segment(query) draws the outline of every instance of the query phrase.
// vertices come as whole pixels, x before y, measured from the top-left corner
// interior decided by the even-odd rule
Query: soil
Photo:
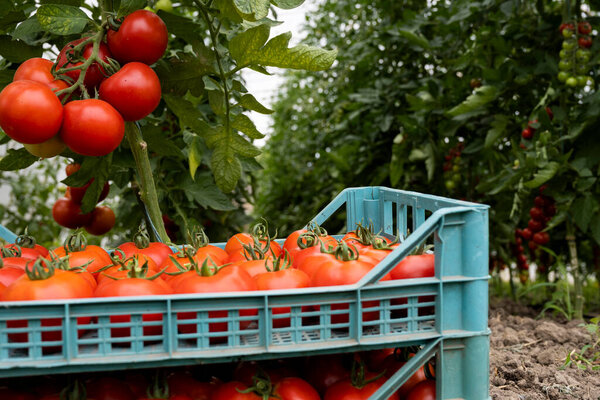
[[[578,325],[583,321],[568,321],[548,318],[536,319],[538,311],[504,300],[490,301],[489,327],[492,331],[490,347],[490,395],[493,400],[569,400],[573,399],[592,400],[600,400],[600,371],[580,370],[574,365],[561,369],[568,354],[574,350],[579,350],[587,344],[592,343],[592,338],[585,328]]]

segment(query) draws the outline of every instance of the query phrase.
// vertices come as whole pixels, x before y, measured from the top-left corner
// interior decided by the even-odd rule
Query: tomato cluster
[[[234,364],[225,364],[210,368],[195,367],[161,370],[124,371],[117,374],[106,373],[82,374],[67,380],[56,376],[38,380],[37,384],[20,387],[16,381],[0,382],[0,398],[30,400],[88,399],[101,400],[253,400],[268,399],[291,400],[367,400],[394,372],[405,364],[418,348],[383,349],[343,355],[326,355],[259,362],[247,361]],[[433,365],[429,363],[420,368],[395,392],[387,399],[394,400],[435,400],[436,383]]]
[[[592,45],[592,38],[588,35],[592,33],[592,28],[589,22],[585,21],[577,22],[577,30],[574,22],[560,24],[559,31],[563,38],[562,48],[559,54],[560,58],[559,66],[558,80],[565,83],[568,87],[584,87],[587,85],[593,85],[593,80],[589,75],[590,64],[589,63],[591,55],[589,49]]]
[[[550,240],[549,234],[544,229],[549,221],[556,213],[556,208],[554,199],[543,194],[545,188],[541,186],[539,195],[534,198],[534,205],[529,211],[530,217],[526,229],[515,229],[515,245],[513,248],[513,252],[517,260],[517,266],[520,271],[527,271],[529,267],[524,251],[523,243],[526,241],[531,253],[534,254],[538,247],[547,245]]]
[[[461,182],[463,178],[460,172],[461,168],[461,154],[464,149],[464,143],[460,141],[455,147],[451,148],[449,152],[445,157],[445,162],[443,166],[444,177],[445,181],[445,186],[448,191],[451,191],[455,189],[457,185]]]
[[[526,140],[530,140],[533,138],[539,124],[537,119],[532,120],[528,121],[527,127],[522,130],[521,133],[521,137]],[[545,107],[545,110],[550,120],[553,120],[554,116],[553,112],[550,107]]]
[[[64,197],[56,201],[53,207],[52,212],[54,220],[61,226],[71,229],[76,229],[82,227],[89,233],[95,235],[103,235],[110,231],[115,223],[115,215],[112,209],[107,206],[96,206],[92,212],[84,214],[81,210],[81,203],[89,187],[94,180],[93,178],[83,186],[79,187],[68,187]],[[66,168],[67,177],[80,170],[80,165],[76,163],[71,163]],[[99,197],[98,202],[100,202],[108,196],[110,189],[110,185],[106,182]]]
[[[118,147],[124,136],[124,121],[135,121],[146,117],[158,106],[161,96],[161,86],[157,76],[150,66],[161,58],[167,46],[168,34],[165,23],[155,14],[146,10],[137,10],[124,18],[118,30],[104,26],[98,34],[81,38],[70,42],[62,48],[55,62],[41,58],[32,58],[20,65],[15,73],[13,81],[0,92],[0,126],[10,138],[23,144],[28,151],[36,156],[46,158],[57,156],[67,147],[75,153],[86,156],[103,156],[112,152]],[[100,98],[89,98],[97,92]],[[117,62],[124,64],[120,69]]]

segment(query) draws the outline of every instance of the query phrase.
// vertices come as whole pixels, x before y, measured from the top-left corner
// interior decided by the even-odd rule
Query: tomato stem
[[[125,134],[136,162],[136,166],[140,181],[140,196],[148,212],[149,218],[158,235],[156,239],[166,243],[171,242],[166,232],[160,208],[152,170],[148,155],[147,145],[142,136],[141,130],[132,122],[126,122],[125,127]]]
[[[578,259],[577,248],[575,233],[575,229],[571,221],[567,221],[567,232],[566,239],[568,244],[570,256],[570,262],[573,276],[575,293],[575,301],[574,318],[582,320],[583,318],[583,308],[584,302],[582,278],[580,272],[580,268]]]

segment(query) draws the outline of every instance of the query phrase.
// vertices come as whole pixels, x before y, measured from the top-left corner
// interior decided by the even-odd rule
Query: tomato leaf
[[[268,14],[270,4],[268,0],[233,0],[233,3],[239,15],[246,20],[255,21],[265,18]]]
[[[209,136],[217,132],[203,120],[203,114],[189,101],[183,98],[168,94],[163,94],[163,98],[173,113],[180,119],[182,126],[186,126],[196,133],[202,136]]]
[[[411,30],[399,29],[393,32],[405,38],[408,42],[412,44],[426,49],[430,47],[428,40],[422,35]]]
[[[226,211],[235,209],[235,208],[228,196],[219,190],[212,177],[208,172],[198,173],[198,175],[195,182],[185,181],[181,188],[190,201],[194,200],[203,207],[221,211]]]
[[[600,245],[600,212],[597,211],[592,218],[590,222],[590,232],[594,240]]]
[[[159,10],[157,14],[166,24],[168,32],[184,40],[193,46],[197,54],[199,48],[203,47],[206,48],[201,38],[203,37],[204,31],[203,25],[197,23],[193,20],[176,14]],[[214,53],[210,52],[208,53],[212,55]],[[185,55],[190,55],[186,53]]]
[[[229,48],[232,58],[237,62],[238,66],[250,65],[253,61],[258,51],[268,40],[270,32],[270,26],[263,24],[247,30],[237,35],[230,40],[229,44]]]
[[[22,40],[31,45],[35,44],[39,40],[35,40],[35,37],[38,32],[42,32],[44,30],[38,20],[36,16],[32,16],[19,24],[13,32],[12,35],[13,38]]]
[[[235,23],[242,23],[243,21],[236,8],[232,0],[213,0],[213,7],[219,10],[222,16],[230,20]]]
[[[208,90],[207,92],[210,106],[214,113],[218,115],[224,115],[226,111],[226,105],[225,101],[226,101],[224,93],[220,90]]]
[[[484,148],[489,148],[496,143],[496,141],[502,137],[506,131],[506,128],[509,122],[509,118],[504,115],[495,115],[494,120],[491,124],[491,129],[487,133],[484,144]]]
[[[42,46],[31,46],[20,40],[13,40],[9,35],[0,36],[0,54],[9,61],[16,63],[20,63],[30,58],[39,57],[42,55]]]
[[[119,9],[117,15],[118,13],[118,18],[120,18],[129,14],[138,9],[143,8],[146,4],[146,0],[121,0]]]
[[[202,150],[200,146],[200,138],[196,136],[192,141],[189,147],[188,161],[191,178],[194,179],[197,169],[201,163],[202,157]]]
[[[8,70],[0,70],[0,90],[4,88],[4,87],[12,82],[15,70],[6,69]]]
[[[160,127],[146,126],[143,129],[143,137],[147,144],[149,151],[164,156],[168,156],[172,157],[183,158],[184,156],[180,148],[175,144],[173,140],[166,136]]]
[[[544,183],[552,178],[556,173],[559,170],[560,164],[556,162],[552,161],[552,162],[547,163],[545,167],[537,171],[534,175],[533,179],[524,183],[524,187],[525,186],[529,188],[535,188],[540,186]]]
[[[11,140],[10,137],[0,130],[0,145],[6,144],[7,143]]]
[[[251,143],[243,137],[236,133],[232,134],[232,139],[230,144],[231,148],[235,151],[236,154],[246,157],[255,157],[261,154],[261,151]]]
[[[17,24],[25,19],[26,15],[21,11],[11,11],[3,15],[0,19],[0,33],[8,33],[13,30],[13,27],[17,25]],[[0,7],[4,7],[1,4]]]
[[[271,0],[272,4],[279,8],[286,9],[292,9],[297,7],[304,3],[305,0]]]
[[[24,147],[19,149],[8,149],[7,155],[0,159],[0,171],[13,171],[22,169],[26,168],[30,166],[40,158],[35,156],[34,156],[28,152]]]
[[[573,218],[573,220],[578,227],[584,232],[586,232],[593,214],[598,205],[597,203],[590,194],[586,194],[584,197],[580,197],[575,200],[569,210],[569,212]]]
[[[243,114],[238,114],[231,123],[231,127],[246,134],[249,138],[254,139],[260,139],[264,137],[264,134],[260,133],[257,129],[253,122],[251,121],[249,117]]]
[[[87,16],[80,8],[66,5],[58,5],[48,4],[39,7],[36,14],[38,21],[43,29],[48,32],[59,35],[69,35],[83,32],[90,20]]]
[[[240,105],[249,110],[255,111],[264,114],[272,114],[274,111],[266,107],[259,102],[253,95],[249,94],[244,94],[241,98],[239,102]]]
[[[499,94],[498,89],[494,86],[482,86],[474,90],[473,94],[469,95],[464,101],[446,112],[446,114],[452,117],[456,117],[474,111],[496,99]]]
[[[203,94],[204,88],[202,77],[214,71],[209,60],[196,56],[185,54],[178,59],[174,58],[168,61],[162,60],[157,63],[156,71],[161,83],[162,93],[171,93],[183,96],[188,90],[195,96],[199,96]]]
[[[227,145],[223,145],[215,148],[211,158],[211,169],[215,177],[216,184],[223,192],[227,193],[232,192],[241,176],[241,163],[235,155],[232,147]]]

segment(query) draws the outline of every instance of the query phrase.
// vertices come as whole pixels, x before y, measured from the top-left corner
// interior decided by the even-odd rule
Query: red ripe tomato
[[[147,247],[143,248],[138,248],[134,242],[127,242],[122,244],[117,248],[123,251],[126,258],[131,256],[135,254],[143,254],[149,257],[162,269],[169,256],[173,254],[172,249],[167,245],[163,243],[155,242],[149,243]]]
[[[546,232],[538,232],[533,235],[533,241],[538,244],[541,245],[545,245],[549,242],[550,238],[548,233]]]
[[[578,29],[579,33],[583,35],[587,35],[591,33],[592,32],[592,28],[590,23],[586,21],[583,21],[578,23]]]
[[[350,379],[346,379],[338,382],[331,386],[325,393],[324,400],[368,400],[372,394],[376,392],[386,381],[386,378],[382,377],[372,382],[367,384],[361,388],[354,387]],[[398,394],[394,393],[387,400],[399,400]],[[372,378],[375,375],[367,373],[366,375],[366,379]]]
[[[138,10],[125,17],[118,31],[109,30],[107,34],[107,40],[108,46],[115,59],[122,64],[136,61],[151,65],[160,59],[163,55],[166,49],[168,42],[168,32],[165,24],[159,16],[147,10]]]
[[[562,23],[559,27],[559,31],[562,35],[563,30],[567,29],[568,30],[574,30],[574,25],[571,23]]]
[[[398,264],[390,273],[392,279],[407,279],[429,277],[433,277],[435,274],[435,254],[423,254],[421,255],[411,255],[407,256],[401,261]]]
[[[200,266],[208,257],[218,265],[222,265],[226,263],[229,257],[225,250],[219,247],[211,245],[207,245],[197,249],[196,253],[193,258]]]
[[[249,388],[243,383],[235,381],[231,381],[220,386],[212,395],[211,400],[264,400],[264,398],[252,392],[248,393],[243,393],[239,392]],[[271,396],[267,399],[271,400],[275,400],[277,399]]]
[[[91,212],[91,221],[84,226],[85,230],[90,234],[99,236],[105,234],[111,230],[115,223],[115,215],[113,211],[110,207],[106,206],[98,206]]]
[[[53,65],[52,61],[41,58],[32,58],[27,60],[18,67],[14,74],[13,81],[28,80],[39,82],[44,84],[51,88],[54,91],[65,89],[69,86],[65,81],[56,79],[52,74],[51,69]]]
[[[85,225],[91,221],[92,215],[91,213],[85,214],[82,213],[79,205],[75,203],[70,199],[66,198],[56,200],[52,210],[53,217],[57,224],[70,229],[76,229]]]
[[[104,101],[95,99],[88,99],[68,102],[64,108],[64,118],[60,134],[62,139],[71,150],[79,154],[87,156],[102,156],[110,153],[116,149],[122,141],[124,134],[124,122],[122,117],[111,105]]]
[[[397,392],[400,398],[404,399],[412,390],[419,383],[427,379],[425,372],[424,367],[420,367],[417,371],[412,374],[405,383],[401,386]],[[400,361],[395,354],[391,354],[383,362],[378,372],[385,371],[385,377],[389,378],[399,369],[405,365],[406,361]],[[425,365],[429,368],[432,368],[427,364]]]
[[[350,373],[345,367],[342,357],[338,355],[326,355],[324,356],[316,356],[308,358],[304,369],[307,380],[321,395],[324,395],[330,386],[349,377]]]
[[[252,245],[253,241],[252,236],[246,233],[238,233],[229,238],[227,242],[226,241],[225,251],[229,254],[237,253],[243,249],[244,244]]]
[[[523,139],[529,140],[530,139],[534,136],[534,130],[530,129],[532,128],[526,127],[528,128],[523,129],[521,134]]]
[[[436,400],[436,385],[435,381],[431,380],[426,380],[417,384],[410,392],[406,398],[406,400]]]
[[[5,388],[0,388],[0,399],[15,400],[36,400],[39,398],[31,393],[27,393],[22,391],[15,391],[11,389]]]
[[[224,292],[247,291],[256,290],[256,284],[252,278],[240,267],[232,266],[228,266],[222,268],[212,275],[208,276],[199,275],[196,271],[190,271],[183,274],[179,277],[173,285],[174,292],[178,294],[189,293],[211,293]],[[227,326],[227,322],[215,322],[209,324],[209,328],[210,332],[224,332],[228,330]],[[189,325],[179,324],[179,330],[184,333],[195,333],[197,328],[196,324]],[[208,313],[209,318],[224,318],[228,316],[228,311],[215,310]],[[196,318],[196,312],[183,312],[178,314],[178,320],[192,319]],[[238,313],[242,316],[249,316],[258,314],[256,309],[243,309]],[[250,321],[242,321],[239,326],[243,329],[250,325]]]
[[[41,256],[43,254],[38,250],[38,246],[45,250],[42,246],[36,245],[36,248],[30,248],[22,246],[19,246],[15,244],[9,244],[4,246],[4,248],[11,249],[16,252],[21,251],[21,257],[28,259],[35,260]],[[2,258],[1,252],[0,254],[0,258]]]
[[[99,91],[99,95],[101,99],[106,101],[114,107],[123,117],[124,121],[134,121],[139,120],[147,116],[158,106],[161,96],[161,89],[160,82],[157,75],[148,65],[138,62],[131,62],[122,67],[119,71],[105,80],[101,85]]]
[[[127,384],[120,380],[109,377],[100,377],[88,382],[86,386],[87,398],[97,400],[136,400],[135,396]]]
[[[579,36],[578,42],[579,46],[583,48],[590,48],[592,45],[592,39],[588,36],[581,36],[580,38]]]
[[[532,232],[538,232],[542,230],[544,228],[545,224],[543,221],[535,220],[532,219],[528,221],[528,229]]]
[[[94,180],[92,177],[88,183],[83,186],[79,187],[68,187],[68,192],[72,200],[77,204],[81,204],[83,198],[88,188]],[[67,165],[65,169],[67,176],[70,176],[79,170],[81,166],[77,163],[72,163]],[[105,199],[108,195],[110,190],[110,186],[108,182],[106,182],[100,195],[98,201],[99,202]]]
[[[311,279],[316,271],[321,267],[321,265],[327,261],[336,261],[335,255],[328,253],[324,253],[320,252],[314,252],[310,255],[301,258],[301,263],[295,264],[297,269],[302,271],[306,273]]]
[[[301,229],[293,232],[288,236],[284,242],[283,246],[282,246],[285,251],[286,249],[292,258],[293,258],[296,252],[300,251],[300,249],[297,243],[298,237],[303,233],[307,232],[307,230],[305,229]]]
[[[187,395],[193,400],[210,400],[212,393],[218,388],[218,384],[214,382],[200,382],[189,375],[176,373],[168,378],[168,382],[169,390],[172,395]]]
[[[84,81],[85,87],[90,91],[89,95],[93,95],[93,91],[105,78],[105,72],[97,62],[95,62],[87,69]],[[72,53],[72,49],[77,45],[88,38],[81,38],[68,43],[60,52],[57,59],[57,68],[69,68],[83,64],[83,61],[79,61],[74,63],[70,63],[66,53],[68,52]],[[99,58],[106,62],[112,56],[106,44],[100,42],[98,54]],[[86,45],[81,54],[84,59],[88,59],[93,53],[93,43],[90,43]],[[64,73],[75,81],[78,80],[81,70],[74,70]]]
[[[172,290],[163,280],[159,278],[152,280],[141,278],[124,278],[126,279],[108,280],[104,283],[98,286],[94,293],[94,297],[114,297],[137,296],[166,295],[171,294]],[[162,325],[151,325],[149,326],[144,326],[143,331],[144,336],[153,336],[162,334]],[[111,336],[116,337],[123,337],[130,336],[130,328],[125,327],[111,329]],[[109,320],[113,324],[131,322],[131,315],[112,315]],[[163,318],[162,314],[143,314],[142,321],[162,321]]]
[[[47,141],[57,134],[63,120],[63,107],[60,101],[49,87],[39,82],[27,80],[20,80],[11,83],[0,92],[0,126],[6,134],[17,142],[31,144],[37,144]]]
[[[258,275],[268,272],[267,267],[272,268],[273,266],[273,261],[272,257],[267,259],[251,260],[243,261],[239,261],[232,264],[233,265],[238,266],[249,274],[253,278]]]
[[[277,271],[261,273],[253,277],[253,278],[256,283],[257,290],[273,290],[286,289],[305,288],[310,286],[311,280],[306,273],[298,269],[287,268]],[[288,314],[292,311],[290,307],[276,307],[272,309],[273,326],[276,328],[285,327],[290,327],[291,321],[289,317],[283,318],[277,318],[277,314]]]
[[[521,231],[521,237],[526,240],[530,240],[532,237],[532,231],[528,228],[526,228]]]
[[[535,220],[539,220],[543,221],[545,219],[544,210],[540,208],[536,207],[534,207],[530,209],[530,214],[531,218]]]
[[[28,258],[18,257],[6,257],[1,259],[3,267],[9,267],[16,268],[20,269],[24,271],[27,265],[32,263],[33,261],[32,260]]]
[[[20,268],[4,265],[0,270],[0,283],[7,287],[10,285],[21,276],[25,273],[24,268]]]
[[[302,379],[297,377],[286,377],[276,383],[273,392],[276,398],[283,400],[320,400],[320,397],[318,393],[309,383]]]
[[[68,252],[70,268],[74,268],[86,265],[86,270],[96,276],[99,269],[113,264],[109,255],[105,250],[98,246],[94,245],[87,245],[80,250]],[[53,250],[54,255],[58,257],[65,257],[67,254],[63,246]]]

